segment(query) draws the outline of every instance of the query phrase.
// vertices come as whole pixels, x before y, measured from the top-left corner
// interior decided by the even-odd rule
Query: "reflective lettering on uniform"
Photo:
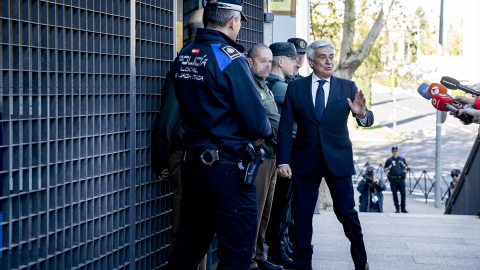
[[[193,57],[189,55],[180,55],[179,57],[179,61],[182,65],[187,66],[193,66],[197,67],[201,66],[205,67],[208,60],[207,55],[202,56],[204,57],[196,56],[198,57]]]
[[[266,99],[267,98],[265,94],[264,93],[260,93],[262,99]]]
[[[204,80],[203,75],[199,75],[186,73],[175,73],[175,78],[191,80],[199,81],[203,81]]]
[[[188,67],[180,67],[180,71],[185,72],[189,72],[198,73],[198,72],[197,68],[193,67],[190,67],[186,66]]]

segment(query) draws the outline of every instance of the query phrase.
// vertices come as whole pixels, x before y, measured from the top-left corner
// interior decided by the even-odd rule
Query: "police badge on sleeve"
[[[231,46],[226,46],[221,48],[227,55],[231,60],[233,60],[241,56],[240,52],[239,52],[234,48]]]

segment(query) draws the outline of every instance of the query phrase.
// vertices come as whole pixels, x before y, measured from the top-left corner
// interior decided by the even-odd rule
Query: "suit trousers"
[[[295,221],[294,226],[294,232],[292,241],[294,246],[294,260],[296,269],[310,269],[312,261],[313,249],[311,244],[312,240],[313,228],[312,224],[314,211],[318,196],[320,183],[324,177],[332,195],[334,211],[339,221],[343,227],[345,235],[351,243],[350,250],[356,269],[364,269],[367,259],[358,213],[355,209],[354,193],[351,176],[343,177],[335,177],[329,170],[326,164],[322,153],[315,170],[312,174],[304,176],[295,174],[295,170],[293,168],[293,195],[292,214]]]
[[[217,255],[219,262],[216,269],[248,270],[252,256],[252,248],[255,240],[257,225],[257,212],[256,189],[255,185],[246,185],[243,181],[243,173],[238,167],[238,163],[222,157],[211,166],[205,165],[200,161],[199,154],[187,152],[186,161],[182,162],[182,186],[183,190],[181,203],[179,229],[176,238],[176,243],[171,252],[168,263],[167,269],[174,270],[192,270],[196,268],[208,249],[216,233],[218,241]]]
[[[258,210],[257,219],[258,224],[257,229],[257,235],[253,250],[252,261],[250,265],[250,269],[258,268],[257,262],[263,262],[266,260],[264,252],[264,241],[265,233],[269,220],[274,193],[277,176],[276,163],[275,159],[266,158],[259,168],[255,181],[257,196]]]
[[[399,210],[398,192],[396,191],[400,191],[401,198],[400,205],[402,211],[404,211],[406,207],[405,203],[406,195],[405,179],[399,178],[395,179],[391,178],[389,178],[394,203],[396,210]]]

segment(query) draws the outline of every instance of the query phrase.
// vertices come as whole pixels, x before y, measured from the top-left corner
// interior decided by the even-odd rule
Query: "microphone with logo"
[[[430,100],[434,94],[444,94],[451,98],[453,102],[454,103],[461,106],[463,110],[464,109],[474,109],[470,105],[461,103],[460,101],[456,100],[451,96],[447,93],[447,88],[441,84],[435,83],[430,84],[430,85],[426,83],[423,83],[418,87],[417,91],[421,96],[428,100]]]
[[[440,83],[449,89],[456,90],[454,89],[458,89],[476,96],[480,95],[480,92],[475,91],[475,90],[463,85],[461,85],[459,81],[453,78],[447,76],[443,76],[440,81]]]
[[[448,94],[448,90],[447,89],[444,85],[436,83],[431,83],[428,89],[428,91],[432,97],[436,94],[444,94],[448,96],[453,102],[454,103],[461,106],[463,110],[464,109],[474,109],[470,105],[461,103],[460,101],[456,100],[451,96]]]
[[[433,95],[431,103],[437,110],[444,111],[448,111],[453,112],[456,118],[460,119],[463,123],[467,125],[472,123],[473,119],[473,117],[469,115],[466,114],[458,115],[459,110],[455,108],[452,104],[453,104],[453,102],[451,98],[444,94],[437,94]]]

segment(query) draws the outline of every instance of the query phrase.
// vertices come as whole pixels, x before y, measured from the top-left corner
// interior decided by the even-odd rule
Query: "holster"
[[[264,149],[260,148],[255,149],[251,144],[247,144],[243,149],[244,153],[243,153],[245,160],[246,164],[244,174],[244,183],[248,185],[253,185],[260,166],[263,161],[264,161],[265,157],[265,153]]]

